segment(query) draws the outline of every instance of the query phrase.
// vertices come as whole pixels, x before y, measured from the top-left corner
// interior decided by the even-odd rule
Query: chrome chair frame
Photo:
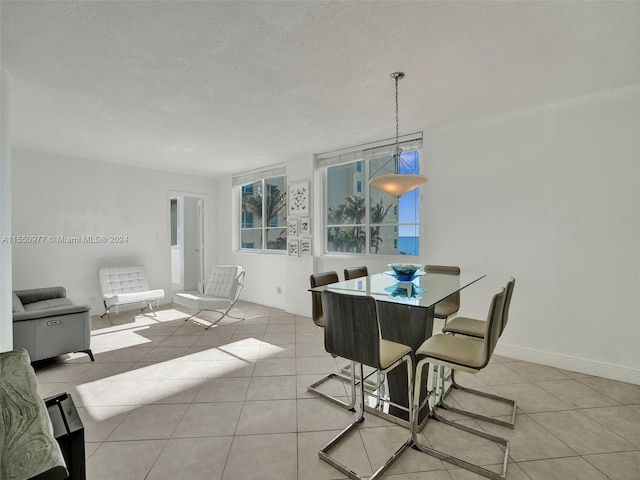
[[[377,336],[378,346],[372,345],[372,351],[378,351],[377,365],[368,365],[378,368],[381,374],[385,374],[406,361],[408,378],[407,387],[409,406],[412,402],[413,388],[413,361],[410,348],[394,342],[386,342],[396,348],[400,347],[398,354],[403,356],[395,359],[389,366],[384,366],[382,361],[380,329],[376,301],[371,297],[345,295],[333,292],[324,292],[323,297],[323,309],[327,311],[326,305],[333,306],[334,313],[338,307],[330,302],[351,302],[361,304],[369,303],[368,307],[373,310],[377,329]],[[369,477],[362,477],[345,465],[329,455],[330,451],[353,430],[365,420],[364,413],[365,383],[360,380],[358,394],[359,404],[357,409],[359,413],[355,420],[350,424],[318,452],[319,457],[348,477],[355,480],[362,480],[366,478],[373,480],[382,475],[400,456],[412,443],[412,435]],[[364,376],[364,369],[362,361],[356,362],[357,359],[363,360],[355,346],[357,342],[349,335],[341,336],[334,333],[344,329],[335,326],[335,330],[329,332],[332,339],[341,338],[337,341],[327,340],[327,334],[325,330],[325,346],[329,345],[327,351],[334,350],[330,345],[341,344],[341,349],[337,354],[346,358],[350,356],[348,350],[352,349],[352,361],[357,363],[361,380]],[[336,323],[340,321],[333,314],[328,320]],[[351,307],[355,310],[358,307]]]
[[[517,405],[516,401],[499,395],[489,393],[463,386],[456,382],[455,377],[455,370],[451,370],[449,378],[451,382],[451,389],[455,389],[486,398],[502,402],[512,406],[512,410],[510,416],[510,420],[502,420],[473,412],[457,408],[448,404],[444,401],[446,396],[441,399],[440,406],[444,409],[486,421],[513,429],[515,425],[517,409]],[[512,276],[507,283],[505,289],[505,301],[502,316],[499,336],[501,336],[507,324],[511,299],[515,284],[515,280]],[[456,330],[455,318],[443,329],[443,333],[454,335],[464,335],[483,340],[484,338],[484,331],[469,335],[465,334],[463,330]],[[486,323],[481,320],[469,319],[464,320],[473,320],[479,325]]]
[[[374,480],[384,473],[397,459],[406,449],[412,445],[412,440],[411,436],[388,459],[369,477],[364,477],[360,476],[348,467],[334,459],[329,455],[329,451],[334,447],[355,428],[365,420],[364,414],[365,410],[364,405],[364,392],[363,383],[359,382],[360,387],[359,392],[359,414],[355,420],[318,452],[320,458],[350,478],[356,480],[363,480],[367,478],[370,480]],[[386,373],[399,365],[403,362],[407,362],[408,368],[408,383],[409,401],[412,402],[412,365],[413,361],[410,355],[406,355],[383,372]],[[362,364],[358,364],[361,378],[364,370]]]
[[[354,410],[356,399],[356,385],[358,381],[355,377],[355,370],[354,362],[349,363],[350,373],[345,366],[340,372],[333,372],[326,375],[317,381],[307,387],[307,391],[315,393],[337,405],[352,411]],[[319,386],[332,379],[336,379],[345,382],[350,382],[350,401],[344,401],[318,389]],[[338,274],[334,271],[330,271],[310,275],[310,284],[312,288],[334,283],[339,281]],[[321,294],[316,292],[312,292],[312,318],[314,322],[319,328],[324,329],[324,319],[321,301]]]
[[[412,425],[412,442],[414,447],[425,453],[463,468],[493,480],[506,480],[506,475],[510,444],[509,440],[445,418],[437,413],[437,408],[443,405],[437,400],[443,396],[444,384],[444,367],[438,365],[434,390],[428,393],[427,397],[420,406],[414,399],[414,407]],[[467,461],[453,455],[439,451],[420,442],[418,434],[431,419],[452,427],[495,442],[504,447],[504,453],[501,474]],[[422,424],[418,424],[418,417],[417,413],[427,401],[434,403]],[[428,362],[428,358],[418,363],[415,383],[416,381],[416,389],[422,380],[421,366]]]
[[[413,446],[425,453],[463,468],[493,480],[505,480],[510,446],[509,440],[472,427],[449,420],[438,414],[437,409],[443,408],[442,401],[446,395],[444,368],[457,369],[475,374],[487,365],[489,361],[498,338],[501,325],[506,294],[504,287],[499,294],[494,295],[491,304],[485,337],[481,342],[484,363],[480,365],[467,365],[455,363],[457,359],[449,354],[438,356],[429,348],[436,343],[435,337],[446,337],[446,335],[437,335],[428,340],[416,351],[416,355],[423,355],[422,359],[417,362],[411,427]],[[455,428],[500,444],[504,450],[501,474],[421,443],[418,434],[431,419]],[[436,368],[426,369],[435,375],[432,387],[427,393],[425,400],[421,404],[417,395],[422,384],[422,370],[427,363]],[[421,425],[418,421],[418,412],[428,401],[429,407],[429,413]],[[460,339],[464,342],[478,342],[476,346],[480,346],[480,342],[476,340]],[[470,412],[457,409],[455,410],[468,416]],[[471,415],[475,418],[480,418],[484,420],[483,416]]]

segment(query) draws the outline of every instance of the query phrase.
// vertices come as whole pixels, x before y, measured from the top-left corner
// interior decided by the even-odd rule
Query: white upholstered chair
[[[188,291],[176,293],[173,298],[174,303],[192,309],[197,310],[197,312],[186,319],[186,321],[195,317],[202,311],[217,311],[223,315],[205,328],[206,330],[226,316],[233,318],[228,314],[238,299],[244,285],[245,271],[242,266],[234,265],[217,265],[212,268],[210,277],[205,289],[204,294],[196,291]]]
[[[147,304],[143,308],[148,308],[153,312],[152,304],[155,302],[158,307],[160,299],[164,298],[165,294],[164,289],[150,289],[144,265],[135,265],[133,266],[109,267],[100,268],[98,271],[99,282],[102,294],[105,311],[101,317],[108,316],[112,308],[118,313],[118,306],[138,304]]]

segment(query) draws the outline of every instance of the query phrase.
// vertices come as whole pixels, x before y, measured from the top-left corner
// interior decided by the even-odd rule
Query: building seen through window
[[[325,206],[326,252],[343,252],[361,254],[402,255],[419,255],[419,189],[414,190],[400,197],[395,197],[368,185],[367,180],[371,172],[375,172],[379,175],[395,172],[395,161],[390,161],[389,155],[335,165],[327,167],[326,178],[326,202]],[[402,161],[398,168],[398,173],[414,173],[419,171],[420,150],[402,152]]]

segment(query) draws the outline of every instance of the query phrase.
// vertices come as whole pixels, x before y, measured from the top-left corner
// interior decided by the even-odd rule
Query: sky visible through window
[[[400,197],[399,204],[399,242],[398,249],[409,255],[418,255],[419,241],[419,233],[416,229],[416,224],[419,223],[417,206],[419,205],[419,189],[417,188]],[[402,153],[402,158],[405,163],[400,162],[398,173],[414,174],[419,171],[418,160],[419,156],[417,151]],[[407,223],[412,225],[402,225]]]

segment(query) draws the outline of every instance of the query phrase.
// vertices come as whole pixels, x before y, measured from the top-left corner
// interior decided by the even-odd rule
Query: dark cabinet
[[[45,403],[53,426],[54,436],[59,444],[66,463],[69,474],[68,480],[86,480],[85,450],[84,437],[84,429],[83,425],[70,394],[64,393],[45,399]]]

